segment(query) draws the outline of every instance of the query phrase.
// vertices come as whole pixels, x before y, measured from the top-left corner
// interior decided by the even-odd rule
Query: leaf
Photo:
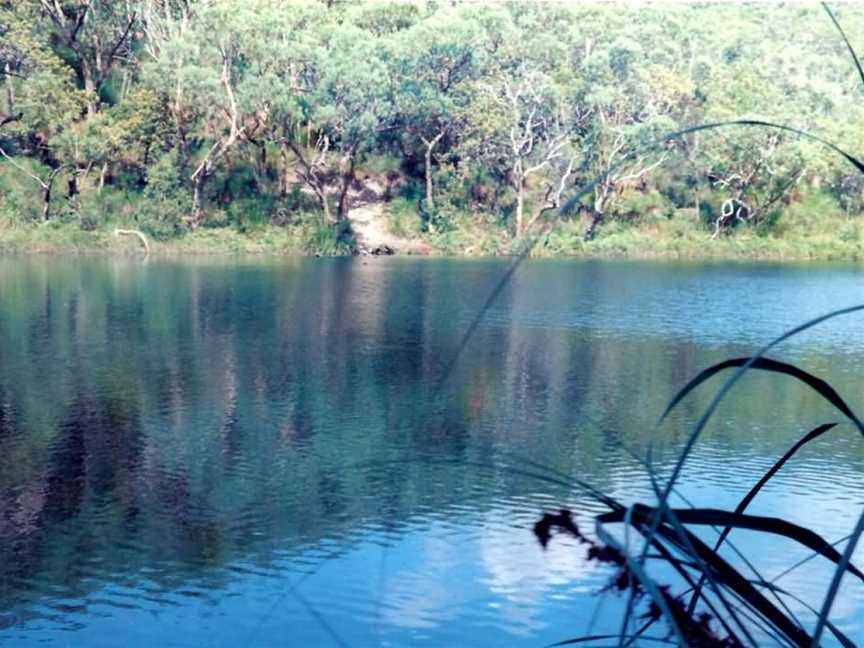
[[[823,1],[822,6],[839,32],[844,41],[856,67],[863,86],[864,84],[864,70],[863,70],[857,55],[841,26],[827,4]]]
[[[793,365],[764,357],[743,357],[723,361],[704,370],[684,386],[669,403],[660,418],[661,423],[680,401],[695,388],[724,369],[741,367],[750,363],[750,368],[784,374],[795,378],[811,387],[852,421],[864,435],[864,425],[840,396],[827,382]]]
[[[611,639],[618,640],[622,637],[619,635],[594,635],[590,636],[582,637],[561,641],[550,645],[549,648],[554,648],[559,646],[572,645],[582,643],[586,643],[590,641],[597,641]],[[673,645],[678,645],[677,643],[669,639],[657,637],[647,637],[636,634],[632,635],[625,635],[623,639],[632,639],[637,638],[641,641],[645,641]]]
[[[652,508],[642,505],[640,513],[633,515],[633,526],[648,538],[653,528],[657,534],[686,553],[690,554],[690,546],[710,571],[710,575],[719,583],[725,585],[754,610],[766,621],[772,625],[795,645],[803,648],[811,646],[811,638],[802,628],[773,604],[733,567],[695,535],[685,529],[683,540],[674,529],[667,524],[661,524],[655,528],[651,523],[651,519],[641,516],[646,511],[653,512]]]
[[[683,524],[721,526],[758,531],[783,536],[793,540],[839,565],[842,560],[841,554],[829,543],[816,533],[811,530],[779,518],[756,516],[710,508],[699,508],[697,509],[672,509],[672,513]],[[644,505],[638,504],[633,507],[633,519],[641,518],[640,521],[648,522],[658,509]],[[623,511],[612,511],[601,515],[597,518],[601,523],[622,522],[626,519]],[[853,565],[849,564],[845,568],[864,582],[864,574]]]
[[[749,504],[764,486],[800,448],[835,427],[838,423],[829,423],[818,426],[803,437],[776,462],[748,492],[735,509],[735,513],[743,513]],[[701,577],[689,604],[689,611],[692,613],[701,594],[702,587],[704,583],[704,577]],[[721,532],[714,546],[714,551],[718,551],[732,529],[730,526],[725,526]]]
[[[776,462],[751,489],[741,501],[735,509],[735,513],[742,513],[762,488],[797,451],[805,445],[835,427],[838,423],[823,424],[812,430],[802,438]],[[728,526],[724,531],[715,547],[716,550],[722,542],[727,533]]]

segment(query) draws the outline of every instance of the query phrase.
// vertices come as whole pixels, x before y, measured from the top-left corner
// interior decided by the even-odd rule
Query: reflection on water
[[[653,439],[664,467],[712,393],[702,388],[652,440],[652,424],[673,391],[710,362],[748,352],[806,317],[864,300],[863,273],[855,268],[532,261],[521,268],[487,316],[435,407],[427,406],[431,392],[471,319],[505,266],[500,262],[377,259],[191,263],[7,258],[0,265],[0,641],[16,645],[154,645],[174,646],[295,645],[538,645],[615,626],[616,599],[594,610],[608,573],[583,560],[583,550],[560,540],[541,552],[530,532],[539,512],[564,505],[589,512],[594,506],[575,491],[513,472],[531,462],[588,481],[627,502],[650,499],[649,485],[637,460]],[[746,377],[709,427],[682,479],[682,493],[699,505],[733,507],[760,474],[806,430],[837,415],[799,385],[763,376]],[[862,444],[850,428],[840,426],[791,463],[753,504],[752,512],[786,516],[836,540],[849,532],[864,500],[861,472]],[[862,318],[849,316],[789,343],[780,353],[832,382],[851,403],[861,405]],[[735,542],[759,555],[765,576],[775,575],[805,554],[779,540],[773,545],[741,532]],[[837,623],[855,640],[864,641],[864,589],[849,580],[836,606]],[[819,603],[830,572],[813,560],[783,579],[783,584]]]

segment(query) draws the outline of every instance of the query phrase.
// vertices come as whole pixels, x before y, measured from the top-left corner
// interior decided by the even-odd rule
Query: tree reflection
[[[501,270],[499,264],[336,259],[251,265],[223,263],[137,265],[123,260],[0,261],[0,601],[37,596],[60,581],[76,595],[100,582],[134,574],[142,565],[161,566],[156,577],[166,588],[242,557],[270,561],[274,551],[297,551],[324,538],[345,537],[372,521],[396,526],[426,510],[443,511],[466,502],[481,514],[501,494],[525,492],[537,484],[496,464],[515,455],[607,487],[616,483],[616,470],[632,464],[621,447],[644,448],[650,427],[669,395],[699,368],[736,350],[650,329],[622,335],[597,296],[618,294],[632,278],[588,263],[575,273],[554,265],[521,270],[493,308],[447,387],[442,407],[426,408],[432,385],[458,346],[465,326]],[[764,417],[766,401],[774,423],[796,419],[815,402],[800,391],[775,388],[755,377],[735,404],[742,420]],[[768,453],[796,433],[779,426],[756,440],[744,429],[719,431],[731,456],[737,444],[760,444]],[[664,437],[669,444],[711,394],[696,394]],[[592,326],[557,321],[563,304]],[[836,360],[821,355],[816,363],[827,367]]]

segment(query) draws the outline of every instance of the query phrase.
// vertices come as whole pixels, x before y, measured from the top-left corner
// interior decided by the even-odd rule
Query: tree
[[[570,138],[569,126],[565,107],[551,94],[552,87],[547,77],[535,71],[521,68],[507,76],[503,75],[489,88],[501,114],[501,121],[507,124],[506,154],[510,164],[510,181],[516,196],[515,213],[515,232],[517,237],[524,233],[524,202],[529,179],[534,175],[549,169],[552,162],[566,154]]]
[[[118,61],[129,61],[132,56],[134,29],[138,15],[133,11],[129,11],[130,5],[112,0],[39,0],[40,7],[51,23],[54,44],[59,53],[66,58],[79,77],[87,98],[87,113],[92,116],[101,108],[103,87]]]
[[[152,51],[155,60],[148,70],[153,86],[173,88],[169,101],[177,128],[177,136],[191,164],[189,176],[192,193],[192,212],[188,221],[191,227],[198,227],[204,220],[205,187],[219,165],[237,145],[248,140],[251,133],[267,124],[272,107],[270,94],[281,87],[283,79],[276,79],[279,85],[272,85],[273,79],[262,74],[265,66],[271,69],[283,59],[267,57],[274,53],[264,48],[274,37],[283,48],[287,44],[281,29],[284,14],[291,11],[290,3],[265,0],[250,1],[241,7],[229,0],[215,0],[197,7],[196,13],[182,16],[184,27],[164,30],[166,41]]]
[[[48,221],[50,217],[51,202],[54,183],[59,174],[64,168],[61,166],[48,170],[47,174],[39,175],[31,171],[7,154],[7,152],[0,146],[0,157],[6,159],[9,164],[19,171],[26,175],[40,186],[42,194],[42,217],[43,221]]]
[[[349,23],[336,26],[327,25],[327,34],[315,53],[315,86],[309,97],[310,109],[309,118],[319,133],[319,141],[338,156],[338,184],[336,190],[337,204],[335,218],[337,222],[346,219],[348,209],[347,194],[354,177],[357,161],[373,150],[381,134],[391,129],[393,118],[393,93],[391,72],[382,56],[382,47],[377,38]]]
[[[0,4],[0,33],[3,37],[0,53],[6,89],[7,114],[3,119],[5,128],[2,134],[15,140],[0,149],[0,154],[12,167],[40,185],[42,197],[42,219],[50,219],[51,199],[56,179],[68,164],[64,159],[62,138],[76,123],[86,102],[84,93],[76,88],[71,71],[52,49],[50,42],[50,33],[38,21],[39,8],[32,2],[10,4]],[[29,154],[36,158],[37,165],[23,164],[12,157],[22,153]]]
[[[663,135],[676,129],[681,123],[684,108],[689,106],[692,89],[686,78],[670,70],[635,65],[651,42],[644,44],[623,34],[610,42],[589,46],[578,52],[580,69],[587,84],[581,100],[592,118],[582,134],[582,145],[587,154],[583,180],[595,179],[589,222],[584,234],[586,241],[593,238],[623,189],[633,186],[644,189],[647,184],[647,176],[665,161],[670,147],[645,148]]]
[[[303,208],[289,197],[297,184],[317,201],[326,224],[345,220],[364,165],[397,170],[406,196],[416,193],[421,213],[455,214],[471,228],[471,217],[522,236],[573,188],[600,179],[580,208],[589,216],[583,234],[591,239],[610,218],[636,220],[640,193],[660,200],[663,215],[696,204],[696,213],[711,213],[707,228],[716,232],[739,220],[758,225],[810,191],[856,215],[864,206],[858,173],[813,143],[761,131],[690,134],[671,145],[630,157],[633,151],[664,133],[692,124],[750,117],[806,129],[858,151],[864,142],[850,125],[864,117],[857,74],[833,25],[813,8],[759,5],[640,7],[638,11],[613,11],[602,5],[532,2],[361,2],[301,0],[0,0],[0,143],[4,172],[24,175],[55,201],[65,194],[77,209],[76,195],[123,184],[151,203],[161,187],[171,186],[172,222],[198,228],[214,204],[237,199],[236,185],[243,183],[243,199],[260,202],[262,214]],[[840,18],[853,44],[864,38],[856,7],[840,7]],[[69,182],[67,192],[57,191],[58,178]],[[685,163],[667,165],[673,154]]]
[[[296,89],[296,95],[279,101],[278,118],[273,121],[280,125],[282,146],[293,153],[301,167],[300,176],[319,200],[326,223],[338,223],[346,218],[348,209],[347,197],[358,161],[374,149],[381,134],[391,129],[393,119],[391,73],[382,56],[381,38],[362,30],[348,18],[336,26],[319,14],[313,28],[308,28],[298,52],[289,57],[291,63],[283,68],[291,72],[291,83]],[[331,198],[336,200],[335,214],[330,204]],[[330,188],[335,179],[335,192]],[[333,157],[339,159],[334,166]]]
[[[473,21],[464,18],[454,11],[434,15],[404,31],[394,46],[396,59],[394,77],[400,125],[422,143],[426,209],[434,210],[433,165],[434,153],[446,136],[457,137],[464,124],[464,109],[470,100],[468,83],[476,76],[479,67],[477,46],[478,30]]]
[[[484,57],[472,99],[465,111],[467,116],[462,137],[461,154],[466,161],[491,169],[511,187],[514,196],[513,219],[515,236],[522,236],[550,204],[557,204],[563,192],[572,180],[584,154],[580,144],[580,136],[592,115],[580,101],[580,80],[572,71],[565,43],[570,37],[553,36],[549,31],[551,24],[568,34],[574,24],[572,11],[559,6],[546,5],[512,6],[507,9],[468,10],[481,27],[483,36],[479,49]],[[526,216],[526,202],[537,187],[543,191],[543,198],[530,216]]]

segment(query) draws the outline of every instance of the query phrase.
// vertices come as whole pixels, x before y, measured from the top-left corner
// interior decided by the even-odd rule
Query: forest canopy
[[[820,6],[801,4],[613,4],[439,1],[377,2],[266,0],[0,0],[0,216],[9,228],[54,221],[92,230],[113,222],[131,223],[159,240],[203,228],[304,227],[322,236],[340,237],[351,205],[372,195],[388,203],[404,229],[440,238],[455,230],[482,227],[511,242],[546,220],[577,187],[599,178],[566,224],[573,235],[588,241],[608,229],[681,221],[715,239],[740,228],[779,235],[794,222],[795,208],[857,220],[864,204],[864,179],[855,168],[816,142],[773,129],[728,129],[688,135],[635,156],[608,172],[624,156],[669,131],[697,124],[743,118],[773,121],[812,132],[854,153],[864,151],[862,97],[856,70],[839,33]],[[864,12],[850,4],[833,8],[852,43],[864,43]]]

